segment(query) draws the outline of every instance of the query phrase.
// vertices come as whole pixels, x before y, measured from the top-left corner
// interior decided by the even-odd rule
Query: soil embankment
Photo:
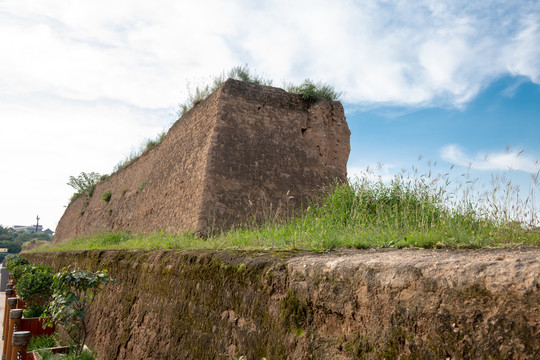
[[[511,250],[427,250],[343,251],[326,254],[297,252],[215,251],[97,251],[25,254],[32,262],[51,265],[57,268],[70,265],[92,269],[108,269],[118,282],[98,297],[91,313],[91,336],[88,343],[99,351],[99,359],[231,359],[242,355],[250,359],[371,359],[392,358],[454,359],[471,358],[540,359],[540,249],[515,249]]]

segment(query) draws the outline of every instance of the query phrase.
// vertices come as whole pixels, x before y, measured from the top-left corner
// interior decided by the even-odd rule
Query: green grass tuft
[[[178,105],[177,114],[179,118],[195,106],[203,101],[214,92],[229,78],[261,85],[265,85],[269,86],[272,85],[272,80],[266,79],[252,72],[247,65],[243,66],[238,66],[234,67],[227,73],[223,73],[220,75],[213,78],[210,84],[202,85],[196,87],[193,93],[188,86],[188,98],[182,103]]]
[[[156,138],[152,139],[147,139],[138,149],[134,150],[114,167],[113,174],[125,168],[132,163],[141,156],[162,142],[166,136],[166,132],[161,132]]]
[[[286,86],[286,90],[293,93],[300,94],[305,101],[311,102],[315,102],[321,99],[325,99],[331,101],[337,101],[343,93],[339,92],[336,92],[334,88],[330,85],[319,82],[316,83],[307,78],[303,83],[299,85],[289,84]]]
[[[27,347],[27,351],[30,351],[40,349],[51,348],[57,346],[57,342],[54,336],[52,335],[43,335],[41,336],[37,336],[31,337],[30,341]]]

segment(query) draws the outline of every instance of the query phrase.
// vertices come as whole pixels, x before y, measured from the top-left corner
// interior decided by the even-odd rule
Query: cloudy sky
[[[274,79],[275,86],[287,81],[299,82],[306,78],[330,83],[344,92],[342,99],[352,133],[349,172],[353,176],[369,165],[384,164],[380,171],[387,177],[413,165],[425,169],[427,159],[441,167],[454,165],[458,172],[469,167],[472,174],[483,179],[511,168],[515,181],[525,187],[540,158],[540,1],[383,0],[377,1],[296,1],[292,0],[242,1],[126,1],[0,0],[0,225],[33,224],[38,213],[45,227],[55,228],[73,191],[66,183],[70,175],[93,171],[110,174],[114,166],[142,143],[172,125],[176,106],[186,98],[188,85],[193,86],[232,67],[247,64],[260,75]]]

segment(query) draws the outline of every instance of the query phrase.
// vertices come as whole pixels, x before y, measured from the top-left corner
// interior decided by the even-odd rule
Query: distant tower
[[[40,220],[39,216],[36,216],[36,228],[35,232],[38,232],[39,224],[39,218]]]

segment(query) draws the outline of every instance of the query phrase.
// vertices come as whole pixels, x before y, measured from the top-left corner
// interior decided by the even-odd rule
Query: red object
[[[32,337],[37,336],[48,335],[52,335],[55,331],[55,326],[43,328],[43,325],[45,320],[41,318],[23,318],[21,322],[21,331],[30,331]]]
[[[18,297],[17,304],[16,308],[19,309],[24,309],[25,307],[25,302],[19,298]]]

